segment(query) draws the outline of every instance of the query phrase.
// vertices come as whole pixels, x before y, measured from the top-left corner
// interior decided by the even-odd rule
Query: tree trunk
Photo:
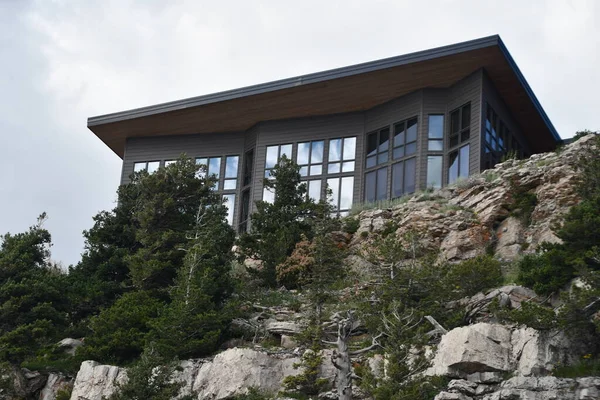
[[[333,355],[334,359],[334,365],[337,369],[336,386],[339,400],[352,400],[352,376],[353,372],[348,347],[348,337],[346,333],[346,319],[340,323],[338,329],[337,348]]]

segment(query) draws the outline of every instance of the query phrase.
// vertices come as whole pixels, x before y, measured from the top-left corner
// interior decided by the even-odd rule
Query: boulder
[[[298,343],[297,342],[292,336],[287,336],[289,335],[282,334],[281,336],[281,340],[280,344],[282,348],[289,349],[294,349],[298,347]]]
[[[73,383],[73,379],[59,374],[50,373],[47,380],[45,385],[41,391],[39,396],[39,400],[55,400],[58,392],[62,390],[66,391],[72,388]]]
[[[514,261],[520,256],[521,246],[523,242],[523,233],[524,229],[520,220],[514,217],[509,217],[501,222],[496,231],[497,242],[495,251],[497,256],[505,260]]]
[[[258,387],[267,392],[276,392],[280,390],[284,377],[302,372],[292,366],[301,360],[297,357],[285,354],[274,355],[246,348],[234,348],[219,354],[210,362],[203,363],[200,367],[192,388],[198,393],[198,399],[221,399],[246,393],[249,388]]]
[[[117,390],[117,385],[125,382],[127,378],[125,370],[115,366],[103,365],[94,361],[83,361],[76,377],[71,397],[71,400],[100,400],[113,394]]]
[[[57,343],[57,345],[59,348],[63,349],[64,352],[73,356],[75,353],[77,348],[83,346],[84,342],[82,340],[70,338],[66,338]]]
[[[281,335],[285,334],[286,335],[291,335],[298,334],[303,331],[303,326],[295,322],[291,321],[279,321],[271,319],[265,321],[265,328],[269,333]]]
[[[12,366],[5,370],[1,378],[8,384],[7,387],[0,389],[0,394],[2,399],[11,399],[18,398],[29,399],[34,398],[45,385],[48,377],[36,371],[31,371],[25,368],[20,368]]]
[[[516,374],[522,376],[542,376],[550,374],[554,366],[558,364],[567,365],[575,361],[576,355],[573,350],[573,346],[567,338],[562,332],[558,332],[538,331],[532,328],[526,327],[521,327],[513,331],[511,339],[512,353],[512,357],[516,364]]]
[[[427,375],[442,375],[452,377],[460,377],[479,372],[506,372],[511,370],[511,330],[503,326],[495,324],[480,323],[469,326],[457,328],[452,330],[443,336],[431,367],[427,370]]]
[[[503,382],[497,390],[490,394],[483,396],[481,400],[527,399],[536,400],[567,400],[598,399],[600,394],[600,378],[587,378],[567,379],[548,376],[539,378],[533,377],[513,377]]]
[[[431,366],[427,371],[426,375],[441,375],[451,377],[464,378],[474,382],[491,383],[501,381],[503,373],[513,373],[518,376],[537,376],[550,374],[554,365],[558,363],[568,364],[576,358],[575,346],[562,334],[554,332],[542,332],[527,327],[513,328],[497,324],[482,323],[454,329],[443,336],[439,345]]]

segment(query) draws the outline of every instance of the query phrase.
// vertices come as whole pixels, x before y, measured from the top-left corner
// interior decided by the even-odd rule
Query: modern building
[[[263,189],[263,180],[282,155],[286,154],[299,164],[310,195],[317,199],[323,197],[327,186],[333,191],[333,202],[339,213],[346,213],[354,203],[394,198],[425,188],[444,186],[494,166],[509,152],[522,156],[554,149],[561,139],[499,36],[493,36],[419,52],[233,90],[89,118],[88,127],[123,160],[121,183],[127,183],[132,172],[142,169],[152,171],[185,154],[208,166],[208,173],[218,176],[218,190],[228,199],[230,224],[245,230],[256,200],[273,200],[273,194]]]

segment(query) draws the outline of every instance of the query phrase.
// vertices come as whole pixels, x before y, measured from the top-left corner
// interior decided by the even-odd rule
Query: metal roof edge
[[[279,90],[341,78],[428,60],[497,45],[503,46],[499,35],[490,36],[435,48],[348,66],[269,82],[230,90],[200,96],[108,114],[88,118],[86,126],[90,127],[163,113],[172,111],[230,100]],[[508,53],[507,59],[514,64],[513,60]],[[515,72],[522,77],[517,67]],[[526,89],[531,90],[525,81]]]
[[[513,71],[536,109],[556,141],[559,143],[563,141],[543,108],[523,75],[511,55],[506,46],[498,35],[498,45]]]

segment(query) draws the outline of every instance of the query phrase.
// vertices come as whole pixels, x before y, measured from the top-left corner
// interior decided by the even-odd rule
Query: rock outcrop
[[[84,361],[81,365],[80,369],[76,377],[71,397],[71,400],[100,400],[111,395],[116,391],[118,384],[124,383],[126,379],[126,374],[124,369],[114,366],[102,365],[94,361]]]
[[[573,379],[566,379],[549,376],[547,377],[514,377],[503,381],[500,385],[478,384],[464,380],[454,380],[449,383],[447,390],[438,394],[434,400],[515,400],[521,399],[528,400],[591,400],[600,398],[600,377],[588,377]]]
[[[302,372],[292,366],[300,361],[300,357],[287,353],[269,353],[248,348],[233,348],[220,353],[211,360],[188,360],[181,363],[181,371],[177,372],[174,379],[183,383],[181,395],[197,395],[199,399],[209,399],[218,400],[245,393],[249,388],[258,387],[267,392],[275,393],[280,390],[284,378]],[[91,361],[86,361],[82,364],[74,384],[71,400],[101,400],[115,392],[117,385],[126,381],[126,371],[119,367],[104,365]]]
[[[555,332],[541,332],[531,328],[522,327],[514,328],[498,324],[478,323],[473,325],[457,328],[452,330],[443,336],[427,375],[439,375],[457,378],[463,378],[476,382],[501,381],[503,376],[508,373],[520,376],[542,376],[550,374],[554,366],[559,363],[566,364],[572,362],[576,355],[573,351],[573,347],[563,334]]]
[[[351,240],[351,247],[354,251],[352,264],[368,268],[368,263],[356,258],[369,253],[371,234],[392,229],[400,239],[410,233],[418,233],[421,247],[440,252],[440,258],[453,262],[468,259],[492,249],[497,257],[511,262],[525,252],[534,252],[542,242],[560,242],[552,228],[578,200],[575,188],[577,177],[574,167],[583,147],[592,139],[591,134],[566,147],[559,153],[536,154],[526,160],[509,160],[481,173],[445,188],[428,193],[423,193],[404,199],[389,208],[363,211],[358,216],[359,227]],[[534,194],[537,201],[527,218],[517,218],[513,209],[517,192]]]
[[[68,393],[69,390],[72,389],[73,379],[59,374],[50,373],[47,380],[45,385],[41,391],[39,396],[39,400],[55,400],[57,395],[60,391],[64,391]]]

